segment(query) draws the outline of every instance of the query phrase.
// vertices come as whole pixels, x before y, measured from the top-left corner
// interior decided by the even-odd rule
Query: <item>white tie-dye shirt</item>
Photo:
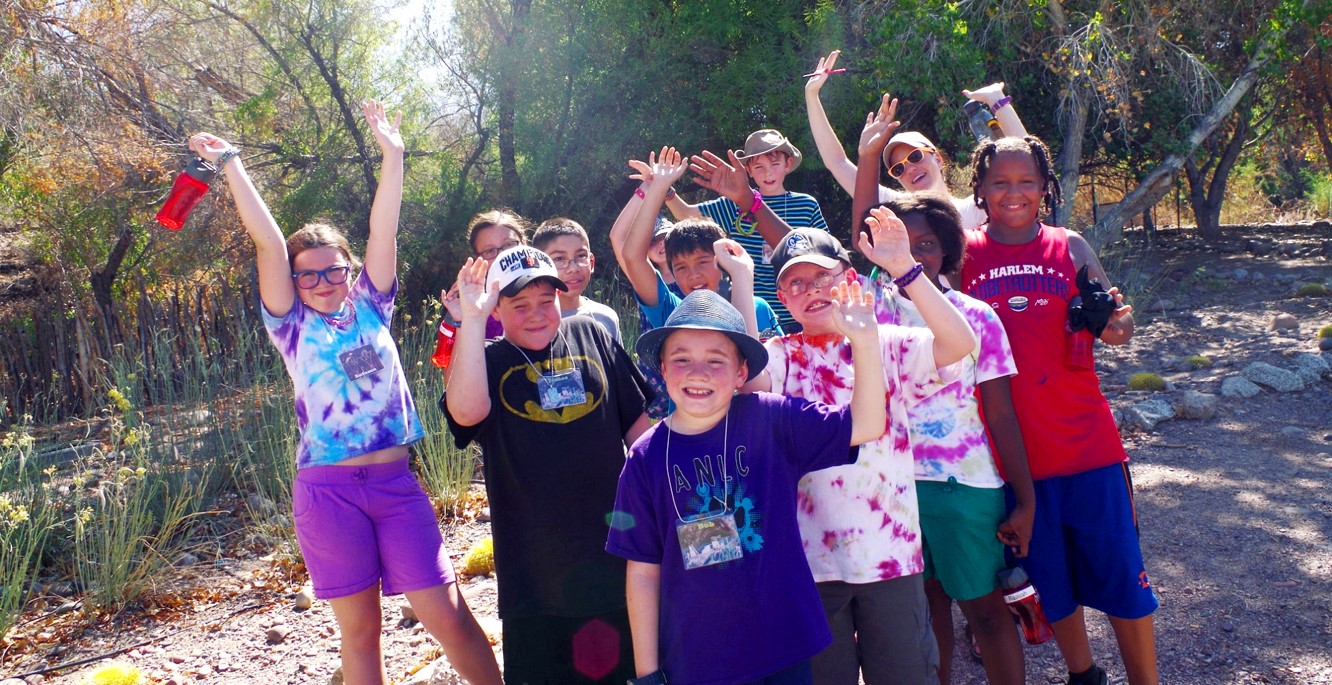
[[[955,290],[948,290],[945,295],[963,315],[978,338],[977,352],[950,366],[958,379],[943,390],[910,408],[910,432],[915,458],[915,479],[945,482],[951,477],[961,484],[981,488],[997,488],[1005,484],[998,471],[980,415],[976,388],[980,383],[996,378],[1015,375],[1017,371],[1005,331],[997,315],[990,306]],[[883,288],[875,304],[878,322],[924,329],[925,324],[914,304],[894,289]]]
[[[278,319],[261,306],[264,323],[293,381],[298,425],[301,435],[297,453],[297,468],[328,465],[392,446],[410,444],[425,436],[408,388],[390,326],[397,286],[396,279],[389,293],[379,293],[363,269],[353,283],[342,311],[325,316],[296,300],[290,312]],[[338,355],[360,348],[372,351],[382,369],[352,380]]]
[[[888,423],[886,433],[878,440],[862,445],[856,463],[809,473],[799,483],[797,514],[805,554],[816,582],[840,581],[859,585],[923,572],[922,549],[908,425],[908,407],[943,388],[948,378],[939,376],[933,357],[933,334],[926,330],[880,325],[880,340],[887,392]],[[849,342],[837,335],[809,336],[794,334],[768,340],[769,362],[767,368],[774,392],[831,404],[850,403],[855,372]]]

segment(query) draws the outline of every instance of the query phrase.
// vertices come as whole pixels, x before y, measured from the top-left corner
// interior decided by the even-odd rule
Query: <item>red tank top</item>
[[[966,256],[961,276],[963,291],[993,307],[1004,325],[1019,373],[1011,379],[1013,401],[1027,451],[1033,480],[1080,473],[1128,460],[1107,402],[1101,392],[1095,371],[1066,366],[1068,339],[1066,328],[1069,299],[1076,294],[1075,267],[1068,245],[1068,233],[1064,228],[1041,225],[1036,239],[1020,245],[998,243],[982,230],[968,231]]]

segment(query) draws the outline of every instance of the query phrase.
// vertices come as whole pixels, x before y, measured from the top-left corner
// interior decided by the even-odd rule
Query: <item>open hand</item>
[[[491,315],[499,298],[498,282],[492,283],[492,287],[487,290],[485,281],[490,265],[488,261],[482,258],[469,258],[460,270],[457,283],[459,305],[462,316],[459,321],[483,321]]]
[[[728,151],[729,163],[714,153],[705,150],[699,155],[693,155],[690,169],[695,173],[695,183],[730,199],[742,208],[748,207],[752,195],[747,172],[733,149]]]
[[[834,50],[826,57],[820,59],[812,75],[807,81],[805,88],[807,93],[818,93],[822,86],[827,82],[840,54],[840,50]]]
[[[400,153],[404,152],[404,144],[399,129],[402,118],[402,111],[398,112],[394,121],[390,122],[387,116],[382,102],[372,99],[361,102],[361,106],[364,117],[382,152],[387,155],[392,152]]]
[[[832,322],[839,332],[849,338],[855,338],[859,336],[872,336],[877,340],[878,332],[878,323],[874,308],[874,296],[872,291],[864,290],[858,280],[839,282],[832,287],[829,294],[833,310]]]
[[[880,155],[890,139],[901,126],[901,122],[896,120],[898,100],[886,93],[882,96],[879,108],[868,113],[866,122],[863,128],[858,147],[858,154],[862,156],[867,155]]]
[[[894,277],[900,277],[914,266],[915,261],[911,254],[909,238],[905,225],[894,212],[886,207],[874,207],[866,221],[870,232],[858,231],[857,248],[872,262],[885,269]]]

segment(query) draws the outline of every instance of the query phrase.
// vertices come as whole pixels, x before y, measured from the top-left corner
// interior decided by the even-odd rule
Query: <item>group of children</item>
[[[828,230],[817,200],[784,188],[801,152],[776,129],[755,131],[739,153],[686,156],[668,146],[630,163],[640,184],[609,232],[615,258],[633,288],[645,326],[631,356],[622,344],[616,311],[583,295],[597,264],[585,228],[565,217],[545,221],[528,239],[526,221],[505,209],[479,214],[467,229],[471,254],[443,299],[456,337],[441,406],[457,445],[480,444],[491,507],[506,683],[948,683],[952,642],[951,601],[957,601],[974,634],[990,683],[1025,683],[1022,648],[995,578],[1009,563],[1022,563],[1040,592],[1073,684],[1108,683],[1087,642],[1083,605],[1109,614],[1131,684],[1157,683],[1151,615],[1156,607],[1138,545],[1124,452],[1094,371],[1076,353],[1067,320],[1080,268],[1101,284],[1109,281],[1089,244],[1075,233],[1039,221],[1060,199],[1046,146],[1024,131],[999,83],[967,95],[988,103],[1010,137],[982,143],[972,152],[972,196],[948,197],[942,153],[921,133],[897,131],[895,99],[869,115],[852,165],[817,102],[838,53],[820,62],[806,89],[812,130],[825,164],[852,196],[855,259]],[[408,446],[423,435],[388,328],[396,289],[396,233],[402,183],[402,139],[376,102],[364,114],[385,155],[362,268],[335,229],[308,226],[285,240],[228,143],[205,133],[192,138],[191,149],[223,167],[243,221],[257,248],[265,323],[293,378],[301,438],[294,498],[296,528],[317,597],[329,599],[340,625],[345,683],[386,682],[379,644],[379,594],[403,593],[467,681],[500,683],[498,664],[461,596],[429,504],[407,466]],[[1115,307],[1095,332],[1107,344],[1124,344],[1132,335],[1131,309],[1111,287]],[[687,170],[718,199],[691,206],[673,188]],[[879,186],[880,161],[904,191]]]

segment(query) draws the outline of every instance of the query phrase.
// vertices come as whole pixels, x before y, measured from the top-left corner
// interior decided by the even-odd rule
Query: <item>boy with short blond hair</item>
[[[666,205],[677,219],[706,218],[715,222],[732,238],[741,244],[755,263],[755,295],[772,303],[784,327],[795,321],[777,296],[775,272],[770,262],[771,249],[758,229],[754,214],[760,204],[765,204],[792,228],[808,227],[828,230],[819,202],[810,195],[789,191],[784,186],[785,178],[801,164],[802,154],[781,132],[774,129],[761,129],[750,134],[745,142],[742,154],[735,155],[757,187],[752,190],[752,196],[739,203],[725,196],[692,206],[674,193],[668,193]]]
[[[557,292],[562,318],[577,315],[586,315],[601,323],[618,343],[623,344],[617,312],[609,306],[592,300],[583,295],[595,270],[596,264],[595,255],[591,252],[589,239],[585,229],[577,222],[568,218],[558,217],[547,220],[538,226],[531,240],[533,246],[550,256],[555,267],[569,291]]]
[[[856,455],[849,447],[873,440],[883,433],[886,416],[872,295],[862,295],[859,284],[839,286],[832,308],[840,330],[850,338],[856,362],[867,376],[846,405],[836,406],[766,393],[735,393],[768,364],[764,346],[747,334],[739,311],[714,292],[700,289],[686,297],[662,326],[643,335],[636,345],[640,360],[659,369],[677,409],[634,443],[620,479],[607,550],[628,559],[627,590],[638,684],[756,682],[809,683],[809,659],[831,641],[796,528],[797,483],[803,473],[848,463]]]

